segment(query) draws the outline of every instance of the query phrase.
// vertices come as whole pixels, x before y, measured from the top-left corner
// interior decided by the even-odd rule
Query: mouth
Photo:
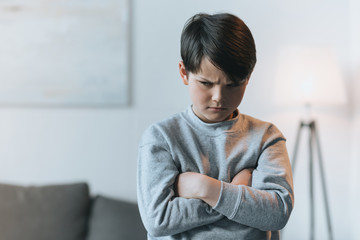
[[[223,107],[209,107],[208,109],[212,111],[217,112],[225,111],[227,109]]]

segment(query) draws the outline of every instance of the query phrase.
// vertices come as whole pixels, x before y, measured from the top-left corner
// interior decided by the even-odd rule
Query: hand
[[[234,176],[234,177],[231,182],[231,184],[238,185],[242,185],[251,186],[252,182],[252,173],[254,169],[252,168],[247,168],[242,170]]]
[[[191,172],[186,172],[178,175],[177,179],[175,183],[175,187],[176,195],[180,197],[189,198],[198,198],[200,194],[199,195],[200,187],[200,182],[203,175],[199,173]]]
[[[218,180],[205,175],[198,173],[190,172],[186,172],[178,175],[175,185],[175,189],[177,196],[187,198],[193,198],[202,200],[211,206],[215,206],[218,200],[220,194],[221,186],[221,182]]]

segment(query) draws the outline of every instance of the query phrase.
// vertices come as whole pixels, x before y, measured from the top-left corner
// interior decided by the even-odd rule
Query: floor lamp
[[[314,156],[314,147],[318,154],[318,159],[321,181],[325,207],[328,233],[330,240],[333,240],[333,233],[332,229],[328,198],[326,184],[323,162],[320,144],[315,122],[314,120],[309,122],[301,121],[298,129],[296,139],[293,158],[292,159],[292,169],[295,173],[295,167],[299,146],[299,142],[302,130],[308,128],[310,132],[308,141],[309,159],[309,184],[310,206],[310,239],[313,240],[314,238],[315,218],[314,214],[315,210],[314,193],[314,163],[315,165]]]
[[[305,106],[306,111],[305,120],[301,120],[298,128],[292,160],[292,168],[295,176],[295,169],[300,142],[301,133],[308,128],[309,132],[308,146],[309,179],[310,215],[310,240],[315,239],[315,210],[314,187],[314,168],[315,160],[314,151],[317,151],[317,156],[321,180],[321,185],[326,216],[328,235],[330,240],[333,240],[333,231],[331,221],[329,202],[327,193],[324,166],[316,121],[311,116],[311,107],[316,106],[331,106],[344,104],[346,101],[345,89],[343,81],[341,77],[339,68],[333,53],[330,48],[324,47],[307,47],[293,46],[285,48],[280,51],[277,75],[275,88],[276,98],[276,102],[282,105],[299,106]]]

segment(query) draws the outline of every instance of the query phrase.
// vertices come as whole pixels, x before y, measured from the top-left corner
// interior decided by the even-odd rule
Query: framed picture
[[[1,0],[0,5],[0,105],[41,106],[119,106],[128,104],[129,98],[129,4],[128,0]]]

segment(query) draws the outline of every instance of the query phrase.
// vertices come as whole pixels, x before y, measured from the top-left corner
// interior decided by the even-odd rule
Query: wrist
[[[198,197],[207,203],[211,206],[215,206],[217,202],[220,195],[221,187],[221,181],[218,180],[205,175],[202,175],[200,182],[200,188],[199,195]]]
[[[198,188],[197,194],[198,194],[197,198],[202,199],[206,198],[209,193],[209,189],[211,188],[209,180],[209,177],[205,175],[199,175]]]

